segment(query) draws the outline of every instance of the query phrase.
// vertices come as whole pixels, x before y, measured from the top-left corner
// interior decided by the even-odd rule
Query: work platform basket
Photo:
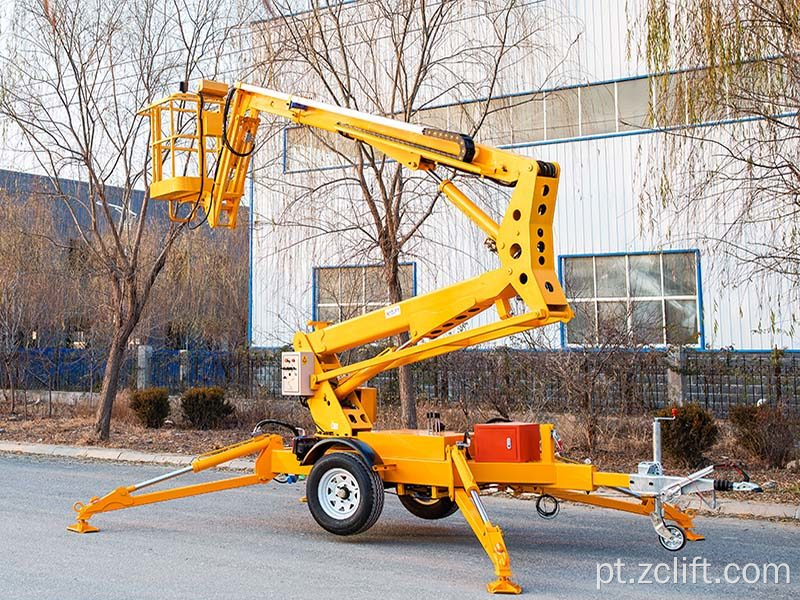
[[[203,81],[197,92],[181,92],[173,94],[146,107],[139,113],[150,118],[150,137],[151,179],[149,191],[151,199],[168,201],[170,220],[182,223],[194,220],[202,210],[210,227],[235,227],[239,203],[243,192],[252,144],[259,119],[246,116],[234,116],[231,127],[225,128],[227,85]],[[230,146],[240,148],[247,146],[251,148],[248,153],[232,153]],[[227,132],[229,136],[227,145],[223,137]]]

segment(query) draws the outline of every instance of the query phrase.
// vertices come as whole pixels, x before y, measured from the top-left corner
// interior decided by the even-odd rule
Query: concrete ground
[[[488,598],[483,586],[491,579],[491,564],[459,514],[439,522],[426,522],[409,515],[390,494],[382,516],[373,529],[354,538],[336,538],[319,528],[298,498],[304,494],[304,484],[258,486],[101,515],[92,519],[102,532],[83,536],[67,532],[73,502],[166,472],[170,467],[126,465],[0,454],[0,599],[140,599],[339,598],[345,599],[438,598]],[[517,580],[530,598],[713,598],[734,595],[745,597],[800,598],[800,529],[797,525],[725,518],[697,518],[698,529],[709,538],[676,554],[662,550],[647,519],[596,509],[567,505],[553,522],[537,518],[533,504],[500,498],[486,498],[487,512],[504,530]],[[729,569],[730,578],[745,576],[751,581],[764,563],[785,563],[790,571],[790,583],[781,570],[781,583],[726,583],[722,575],[729,562],[744,570]],[[702,571],[695,569],[697,583],[692,583],[691,562],[707,561],[708,583],[702,583]],[[227,472],[186,476],[183,483],[231,475]],[[617,560],[624,583],[597,584],[611,578]],[[643,584],[629,583],[643,576]],[[653,576],[656,563],[664,564]],[[686,564],[686,584],[681,573]]]

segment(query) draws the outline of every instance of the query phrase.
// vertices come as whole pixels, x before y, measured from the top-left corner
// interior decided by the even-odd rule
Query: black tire
[[[553,519],[560,513],[560,503],[558,499],[548,494],[545,494],[538,497],[536,501],[536,510],[539,516],[544,519]]]
[[[458,505],[449,498],[432,499],[413,495],[399,495],[398,497],[402,505],[412,514],[420,518],[428,520],[436,520],[445,518],[451,516],[459,510]]]
[[[674,541],[669,542],[660,536],[658,536],[658,541],[663,548],[669,551],[675,552],[683,549],[687,541],[685,533],[683,529],[675,525],[667,525],[667,528],[674,537]]]
[[[357,534],[368,530],[377,520],[382,510],[384,501],[384,491],[383,482],[360,455],[346,452],[336,452],[324,456],[315,463],[307,479],[306,492],[310,512],[319,525],[328,532],[344,536]]]

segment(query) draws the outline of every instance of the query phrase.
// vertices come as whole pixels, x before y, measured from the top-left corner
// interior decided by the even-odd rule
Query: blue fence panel
[[[571,410],[573,401],[587,392],[577,386],[582,378],[596,382],[589,391],[593,405],[604,411],[648,411],[667,403],[667,388],[678,374],[683,401],[700,403],[721,417],[727,416],[729,405],[767,401],[800,414],[800,354],[788,352],[685,352],[677,365],[667,365],[665,353],[644,352],[619,355],[615,361],[607,361],[604,353],[540,352],[501,350],[458,352],[413,365],[416,397],[433,402],[503,407],[510,402],[548,410]],[[231,352],[212,350],[182,351],[160,348],[151,352],[148,387],[165,387],[176,394],[190,387],[216,386],[247,395],[280,396],[280,351]],[[10,377],[17,389],[47,389],[69,391],[100,391],[107,353],[101,348],[33,348],[17,352],[10,363],[0,362],[0,386],[8,386]],[[399,384],[396,369],[376,376],[369,384],[378,387],[382,403],[399,403]],[[127,352],[123,360],[119,389],[137,386],[137,352]]]

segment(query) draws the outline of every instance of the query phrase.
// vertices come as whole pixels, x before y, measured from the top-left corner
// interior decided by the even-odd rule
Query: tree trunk
[[[417,423],[416,400],[414,390],[414,382],[413,373],[410,365],[404,365],[398,368],[399,389],[403,427],[413,429],[417,429]],[[398,340],[400,344],[405,343],[409,338],[408,332],[398,336]]]
[[[108,440],[110,435],[110,427],[113,405],[118,390],[119,378],[127,338],[118,331],[112,341],[104,373],[100,395],[100,402],[96,415],[95,432],[100,440]]]
[[[14,414],[16,409],[16,389],[12,372],[12,367],[9,362],[7,370],[7,375],[11,400],[11,414]]]

